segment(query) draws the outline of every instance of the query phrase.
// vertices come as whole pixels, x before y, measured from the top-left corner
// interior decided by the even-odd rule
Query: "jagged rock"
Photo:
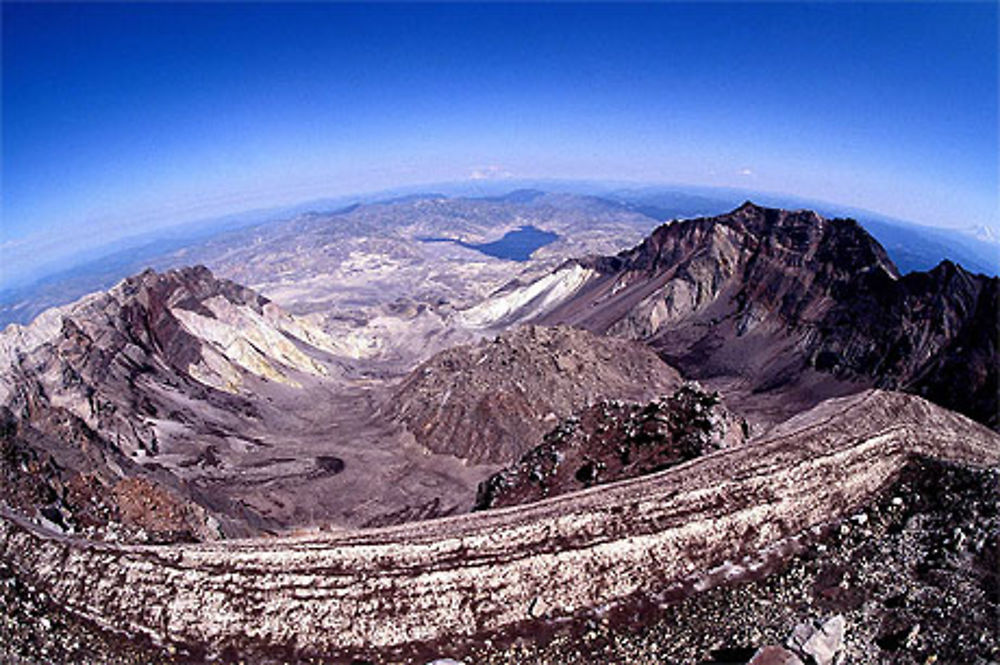
[[[966,414],[996,429],[1000,426],[997,329],[1000,278],[975,275],[946,260],[932,270],[901,276],[881,246],[853,219],[824,219],[813,212],[764,208],[748,202],[732,212],[715,217],[676,221],[659,227],[640,245],[616,256],[582,260],[577,263],[597,273],[568,298],[535,320],[545,324],[561,323],[645,341],[688,378],[735,384],[763,421],[789,415],[824,398],[870,386],[907,390]],[[761,403],[762,392],[781,395],[780,405],[773,399]],[[737,391],[723,389],[731,400]]]
[[[107,292],[93,294],[67,306],[45,312],[30,326],[11,325],[0,334],[0,474],[0,499],[28,516],[41,515],[63,531],[98,535],[107,527],[118,536],[154,542],[218,538],[219,526],[196,495],[201,494],[157,462],[167,446],[174,459],[181,456],[173,441],[194,442],[202,467],[220,467],[217,448],[205,441],[222,443],[241,436],[259,419],[263,402],[256,393],[264,383],[278,383],[295,388],[304,376],[321,377],[329,373],[321,358],[332,347],[324,335],[244,286],[216,278],[206,267],[199,266],[160,273],[150,270],[124,280]]]
[[[531,600],[528,609],[528,614],[534,618],[542,618],[551,612],[553,608],[543,597],[539,596]]]
[[[744,442],[748,433],[746,422],[728,411],[722,404],[718,394],[705,392],[696,384],[685,384],[671,395],[643,404],[614,401],[603,401],[566,420],[547,434],[541,444],[527,453],[515,464],[495,474],[480,484],[475,509],[479,510],[530,502],[590,487],[660,471],[707,453]]]
[[[817,621],[801,623],[796,626],[787,642],[787,646],[794,651],[802,655],[806,662],[816,665],[830,665],[833,661],[835,655],[841,647],[845,628],[845,621],[843,615],[837,615],[823,622]]]
[[[850,628],[834,665],[924,665],[933,654],[939,663],[988,665],[1000,652],[1000,634],[994,629],[1000,601],[996,593],[997,550],[962,557],[950,556],[940,545],[958,523],[968,531],[979,528],[1000,538],[1000,518],[995,499],[1000,489],[1000,469],[951,464],[921,458],[908,465],[891,485],[884,488],[875,501],[864,503],[873,535],[862,538],[856,529],[845,539],[832,532],[814,534],[820,539],[777,571],[706,590],[664,607],[637,627],[630,623],[596,622],[597,638],[589,643],[571,634],[551,640],[531,640],[528,644],[474,648],[466,660],[482,665],[508,665],[512,663],[626,663],[638,665],[660,665],[664,663],[745,663],[754,653],[736,645],[779,645],[803,617],[843,613]],[[849,596],[833,597],[827,592],[848,579],[853,585]],[[921,625],[915,645],[907,646],[905,640],[917,624]],[[907,509],[902,511],[893,498],[908,496]]]

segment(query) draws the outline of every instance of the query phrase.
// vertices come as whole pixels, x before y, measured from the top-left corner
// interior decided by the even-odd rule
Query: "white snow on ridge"
[[[1000,229],[995,228],[984,224],[979,224],[968,227],[965,231],[966,234],[982,242],[994,245],[1000,245]]]
[[[596,273],[592,270],[576,264],[556,271],[529,284],[498,296],[489,298],[477,305],[459,313],[458,318],[461,324],[469,328],[478,329],[491,327],[501,323],[507,324],[536,317],[550,310],[574,294]]]

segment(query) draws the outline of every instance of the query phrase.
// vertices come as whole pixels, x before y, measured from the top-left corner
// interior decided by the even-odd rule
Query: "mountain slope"
[[[0,440],[4,448],[5,500],[31,514],[40,511],[52,522],[70,530],[120,521],[137,528],[184,532],[187,537],[209,538],[218,528],[199,504],[197,489],[179,477],[187,455],[200,462],[194,469],[218,466],[222,441],[251,440],[272,410],[260,396],[273,386],[293,389],[331,373],[333,343],[307,324],[286,314],[252,291],[228,281],[215,279],[207,269],[199,266],[158,274],[150,270],[120,283],[109,292],[91,295],[70,306],[48,311],[29,327],[11,326],[0,335],[0,408],[4,420]],[[129,502],[169,504],[155,516]],[[89,504],[102,503],[99,517]],[[180,518],[167,519],[162,516],[171,510]],[[189,523],[199,514],[200,526]]]
[[[540,442],[543,434],[565,417],[599,399],[646,400],[671,391],[680,384],[680,376],[645,346],[624,340],[595,336],[579,329],[527,326],[510,330],[490,340],[441,352],[414,370],[396,389],[386,408],[387,415],[404,423],[419,444],[434,452],[453,455],[476,462],[509,463]]]
[[[645,404],[616,401],[602,401],[567,419],[545,435],[543,443],[529,451],[516,463],[495,474],[480,485],[476,503],[476,510],[527,503],[590,487],[657,472],[718,449],[743,443],[749,435],[747,423],[721,406],[718,394],[705,393],[696,384],[685,384],[671,395],[662,397]]]
[[[776,400],[759,398],[762,393],[781,393],[786,402],[783,412],[768,414],[778,420],[823,398],[873,385],[921,393],[990,425],[998,426],[996,320],[999,279],[972,274],[947,262],[929,272],[900,275],[884,251],[854,220],[823,218],[811,212],[764,208],[748,203],[725,215],[674,222],[661,226],[639,246],[615,256],[582,260],[579,264],[598,273],[571,296],[535,320],[544,324],[569,324],[596,332],[645,341],[687,377],[714,381],[728,397],[739,392],[752,408]]]
[[[158,273],[148,271],[69,306],[46,312],[28,327],[10,326],[0,336],[0,408],[5,408],[0,436],[3,446],[6,501],[24,513],[76,533],[90,525],[99,532],[122,531],[127,538],[196,539],[390,523],[444,515],[471,507],[479,481],[497,468],[413,445],[402,424],[377,416],[387,390],[382,367],[357,358],[352,338],[335,337],[313,325],[314,317],[294,316],[256,292],[196,267]],[[100,497],[99,517],[89,507],[92,497]],[[169,520],[152,520],[153,514],[174,516]],[[651,363],[663,364],[649,351]]]

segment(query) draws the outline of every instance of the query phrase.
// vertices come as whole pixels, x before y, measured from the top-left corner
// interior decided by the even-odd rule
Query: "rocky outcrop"
[[[978,468],[920,457],[907,464],[897,478],[862,507],[810,533],[791,560],[780,558],[749,577],[729,566],[720,567],[719,575],[735,574],[721,585],[684,596],[670,591],[655,597],[656,604],[612,608],[553,624],[551,634],[537,627],[532,639],[474,644],[463,658],[478,665],[525,663],[661,665],[665,663],[745,664],[760,651],[787,658],[782,665],[802,665],[802,659],[783,646],[798,624],[814,626],[840,615],[844,618],[843,640],[833,663],[857,665],[925,665],[930,661],[959,664],[990,663],[1000,658],[1000,634],[995,629],[1000,603],[996,592],[1000,571],[1000,515],[995,499],[1000,489],[1000,468]]]
[[[167,469],[175,440],[192,440],[203,447],[230,434],[240,435],[261,419],[267,403],[259,398],[262,383],[277,383],[293,388],[306,378],[321,377],[330,372],[324,356],[330,345],[321,332],[285,313],[248,288],[214,277],[204,266],[159,273],[150,270],[123,281],[109,291],[85,297],[73,305],[47,311],[28,327],[12,326],[0,333],[0,468],[6,481],[0,489],[0,499],[26,514],[72,532],[112,527],[113,531],[147,540],[216,538],[220,531],[190,486]]]
[[[66,408],[129,455],[138,450],[155,455],[158,435],[148,421],[178,408],[156,394],[166,392],[181,393],[206,407],[253,415],[252,401],[241,387],[255,377],[295,385],[295,373],[323,375],[328,370],[292,341],[323,348],[322,334],[299,324],[252,291],[228,281],[215,279],[207,269],[197,266],[158,274],[150,270],[122,282],[109,292],[94,294],[68,307],[49,311],[29,327],[11,326],[0,335],[0,403],[6,403],[15,414],[25,415],[44,404]]]
[[[539,442],[544,434],[563,418],[600,399],[646,400],[675,388],[682,382],[678,374],[645,346],[625,340],[596,336],[587,332],[566,327],[523,326],[471,346],[460,346],[440,353],[415,369],[398,387],[384,409],[389,416],[404,423],[419,444],[434,452],[448,454],[476,462],[510,463]]]
[[[917,393],[997,428],[998,400],[997,307],[1000,279],[974,275],[947,261],[930,272],[900,275],[880,245],[852,219],[825,219],[810,211],[789,211],[759,207],[749,202],[725,215],[669,223],[658,228],[640,246],[615,256],[580,261],[581,266],[599,273],[564,301],[536,320],[541,323],[566,323],[596,332],[642,340],[653,346],[667,362],[691,378],[732,385],[749,395],[777,391],[790,407],[785,416],[824,397],[870,385]],[[839,388],[829,385],[833,379],[848,385]]]
[[[845,621],[843,615],[837,615],[824,621],[815,621],[798,624],[786,642],[786,646],[803,657],[805,661],[816,663],[816,665],[830,665],[841,648],[843,642],[845,627]]]
[[[759,650],[747,665],[803,665],[807,663],[814,665],[831,665],[842,646],[845,628],[845,621],[843,615],[837,615],[824,621],[813,621],[800,623],[796,626],[786,642],[785,647],[770,645]]]
[[[721,448],[743,443],[749,435],[747,423],[724,408],[717,393],[706,393],[695,384],[686,384],[671,395],[662,397],[645,404],[616,401],[603,401],[569,418],[545,435],[544,442],[524,455],[517,463],[495,474],[480,484],[475,508],[479,510],[521,504],[591,487],[660,471]]]
[[[522,506],[367,532],[179,546],[113,546],[53,535],[8,516],[0,523],[0,558],[66,609],[127,632],[144,633],[169,642],[202,644],[211,651],[349,654],[487,633],[543,617],[566,615],[677,585],[703,589],[757,569],[761,557],[773,558],[794,550],[795,538],[811,528],[838,520],[871,500],[916,455],[953,459],[976,465],[1000,465],[1000,435],[913,396],[878,391],[827,402],[748,444],[720,450],[661,473]]]

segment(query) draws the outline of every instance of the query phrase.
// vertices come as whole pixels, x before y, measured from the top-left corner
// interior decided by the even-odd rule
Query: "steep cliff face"
[[[646,341],[687,377],[726,380],[750,395],[784,389],[794,410],[831,394],[826,382],[858,385],[897,388],[921,394],[997,427],[997,302],[1000,279],[971,274],[947,262],[931,271],[900,276],[880,245],[853,220],[825,219],[812,212],[769,209],[747,203],[727,215],[675,222],[660,227],[639,246],[617,256],[584,260],[583,265],[599,273],[573,295],[537,319],[542,323],[566,323],[596,332]]]
[[[527,326],[508,331],[493,339],[444,351],[417,368],[399,385],[385,409],[388,415],[403,422],[419,443],[431,451],[458,456],[474,462],[509,463],[540,442],[544,433],[575,411],[601,399],[647,400],[673,390],[682,381],[676,371],[661,361],[648,347],[627,340],[595,336],[585,331],[562,327]]]
[[[149,271],[123,281],[107,293],[91,295],[70,306],[46,312],[29,327],[11,326],[0,335],[0,406],[4,418],[0,441],[3,447],[4,499],[30,515],[39,514],[69,531],[115,523],[168,537],[173,533],[184,539],[209,537],[219,531],[195,500],[189,486],[169,471],[173,441],[240,431],[260,420],[265,405],[253,390],[263,381],[296,386],[305,377],[326,375],[322,334],[282,312],[249,289],[214,277],[207,269],[197,266],[159,274]]]
[[[602,401],[567,419],[545,435],[543,443],[529,451],[516,463],[495,474],[480,485],[475,508],[479,510],[527,503],[591,487],[661,471],[716,450],[745,442],[749,435],[746,421],[730,412],[723,406],[717,393],[706,393],[694,384],[686,384],[672,394],[644,404],[619,401]]]
[[[995,429],[1000,429],[999,383],[1000,359],[998,352],[998,336],[1000,329],[1000,280],[971,274],[956,265],[946,262],[927,273],[911,273],[902,278],[902,292],[895,297],[903,302],[904,313],[902,326],[890,319],[883,324],[896,327],[884,342],[889,348],[886,355],[894,361],[891,377],[880,384],[919,394],[939,404],[971,416]],[[875,327],[872,334],[881,331],[885,336],[885,328]]]

